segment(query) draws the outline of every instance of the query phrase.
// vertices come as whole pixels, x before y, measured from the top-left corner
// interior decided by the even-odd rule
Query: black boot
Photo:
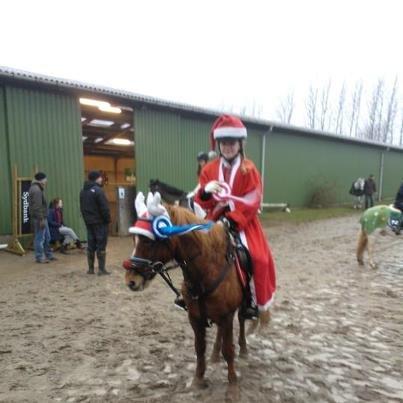
[[[59,251],[60,251],[61,254],[68,254],[67,251],[68,247],[67,249],[67,244],[62,244]]]
[[[249,284],[249,280],[248,283],[246,290],[244,290],[244,298],[242,302],[242,304],[240,308],[240,312],[241,316],[245,319],[253,320],[257,320],[259,315],[258,307],[256,305],[253,300]]]
[[[186,311],[187,309],[186,304],[182,296],[178,296],[175,300],[174,302],[175,306]]]
[[[87,250],[87,255],[88,269],[87,274],[95,274],[94,269],[95,253],[92,251]]]
[[[81,249],[85,249],[85,248],[82,244],[80,240],[76,240],[75,243],[75,244],[77,248],[83,250]]]
[[[241,307],[241,316],[245,319],[253,320],[257,320],[259,316],[259,313],[258,308],[253,302],[248,304],[246,301],[244,301]]]
[[[97,251],[98,267],[98,275],[107,275],[111,274],[110,272],[106,271],[105,267],[106,259],[106,252],[104,251]]]

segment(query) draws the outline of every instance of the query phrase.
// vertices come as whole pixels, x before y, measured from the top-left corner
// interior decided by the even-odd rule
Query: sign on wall
[[[19,216],[20,220],[19,224],[20,234],[27,234],[31,233],[31,225],[29,215],[29,189],[31,185],[31,180],[20,180],[19,192],[20,192],[18,196],[19,200],[19,205],[20,212]]]

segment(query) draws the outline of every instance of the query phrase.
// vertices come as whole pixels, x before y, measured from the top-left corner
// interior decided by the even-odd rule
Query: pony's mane
[[[201,244],[202,248],[207,248],[213,250],[221,249],[225,252],[228,239],[225,230],[223,226],[217,224],[212,226],[208,232],[202,231],[195,231],[186,235],[193,238],[197,242]],[[166,208],[170,216],[172,223],[176,225],[194,224],[201,223],[206,223],[207,221],[197,217],[191,210],[179,206],[165,205]]]

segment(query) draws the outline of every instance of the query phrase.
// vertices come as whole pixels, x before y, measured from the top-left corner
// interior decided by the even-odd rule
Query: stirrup
[[[257,320],[259,316],[259,314],[258,307],[254,305],[255,306],[245,306],[241,307],[240,311],[241,317],[247,320]]]
[[[182,297],[177,297],[174,302],[174,305],[178,308],[182,310],[188,311],[187,310],[186,303]]]

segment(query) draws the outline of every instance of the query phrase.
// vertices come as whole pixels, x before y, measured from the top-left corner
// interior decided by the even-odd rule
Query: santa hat
[[[240,139],[247,139],[247,132],[246,128],[240,119],[237,117],[229,115],[220,115],[213,124],[210,134],[210,139],[211,149],[215,150],[216,140],[227,138]]]

